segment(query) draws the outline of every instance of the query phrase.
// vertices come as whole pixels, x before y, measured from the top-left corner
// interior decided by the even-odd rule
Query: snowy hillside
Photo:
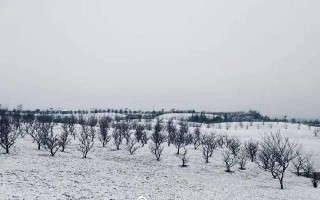
[[[156,161],[155,157],[150,152],[149,145],[139,148],[134,155],[129,155],[123,142],[121,149],[117,151],[111,140],[104,149],[96,137],[93,149],[89,153],[87,159],[83,159],[81,153],[77,150],[79,142],[72,139],[71,144],[66,148],[66,152],[59,152],[53,157],[45,149],[37,150],[35,144],[29,135],[24,138],[19,138],[9,154],[0,154],[0,199],[113,199],[153,199],[188,199],[192,200],[199,199],[269,199],[313,200],[320,199],[320,190],[312,187],[311,180],[303,177],[299,177],[292,173],[292,167],[286,172],[284,181],[285,189],[280,191],[278,180],[272,178],[269,172],[261,170],[256,164],[249,161],[245,170],[239,170],[237,164],[232,169],[233,173],[227,173],[221,159],[221,148],[216,149],[209,163],[205,163],[200,150],[195,150],[192,145],[187,146],[190,161],[185,168],[180,167],[181,161],[176,155],[176,149],[172,144],[169,148],[165,142],[164,151],[160,161]],[[242,140],[255,139],[259,140],[265,132],[281,130],[282,135],[296,140],[303,145],[306,152],[312,151],[316,169],[320,169],[320,138],[314,136],[313,129],[303,125],[298,129],[296,124],[288,124],[287,130],[283,123],[273,123],[272,129],[267,122],[263,126],[261,122],[250,125],[246,122],[244,128],[240,128],[237,123],[231,123],[228,131],[225,124],[217,125],[208,127],[204,124],[201,128],[202,132],[207,133],[225,134],[238,137]],[[56,133],[62,128],[57,128]]]

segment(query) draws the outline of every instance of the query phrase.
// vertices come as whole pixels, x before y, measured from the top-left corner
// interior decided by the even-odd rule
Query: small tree
[[[241,142],[239,138],[234,138],[236,137],[229,139],[230,141],[228,143],[228,147],[231,151],[234,156],[237,156],[238,152],[239,153],[241,146]]]
[[[247,152],[245,148],[243,146],[240,150],[240,151],[237,156],[237,161],[239,164],[241,170],[245,170],[245,168],[247,161]]]
[[[213,134],[209,135],[203,135],[201,138],[202,153],[203,157],[204,158],[206,163],[209,163],[209,157],[211,157],[215,148],[216,148],[215,135]]]
[[[304,172],[306,177],[307,177],[309,178],[311,174],[315,171],[314,168],[314,164],[311,160],[311,157],[307,157],[307,158],[303,167]]]
[[[88,153],[92,148],[94,144],[94,142],[92,140],[90,131],[88,126],[84,125],[82,125],[81,133],[80,134],[79,138],[80,144],[78,150],[82,152],[83,158],[87,158],[87,155]]]
[[[222,154],[223,163],[224,163],[226,168],[226,172],[231,172],[231,167],[233,167],[237,162],[236,158],[235,157],[232,153],[230,149],[227,149],[223,151]]]
[[[69,135],[70,131],[69,133],[70,128],[69,130],[69,125],[65,123],[63,124],[62,125],[62,132],[59,139],[60,141],[60,145],[59,145],[62,149],[61,148],[61,152],[64,152],[66,146],[70,143]]]
[[[53,132],[51,132],[43,139],[42,143],[45,149],[49,151],[52,157],[53,156],[54,156],[59,149],[61,145],[61,141],[59,139],[59,135],[54,135]]]
[[[170,144],[174,143],[176,135],[177,129],[175,125],[174,126],[173,118],[170,118],[167,123],[166,128],[168,133],[168,137],[167,141],[168,139],[167,143],[168,141],[168,146],[170,146]]]
[[[142,142],[142,138],[145,131],[144,129],[146,128],[142,125],[138,124],[135,130],[135,137],[137,141],[138,142]]]
[[[96,126],[98,122],[98,121],[96,117],[95,116],[91,116],[88,120],[87,123],[90,128],[90,134],[91,140],[93,143],[96,133],[95,125]]]
[[[130,138],[128,143],[126,145],[126,150],[130,153],[128,154],[133,155],[141,146],[139,145],[137,140],[132,138]]]
[[[152,142],[150,146],[151,153],[155,155],[157,160],[158,161],[159,161],[163,151],[164,147],[162,147],[162,145],[164,142],[166,138],[164,134],[162,133],[162,129],[161,120],[157,119],[155,127],[151,137]]]
[[[309,159],[310,155],[305,156],[301,155],[303,153],[299,152],[299,154],[298,154],[296,159],[293,160],[293,164],[295,169],[296,169],[297,176],[300,176],[300,169],[301,171],[304,167],[306,163]]]
[[[271,154],[267,170],[271,172],[273,176],[277,178],[278,179],[280,183],[281,189],[283,189],[283,183],[284,175],[286,170],[289,166],[290,162],[294,160],[297,156],[299,151],[300,151],[301,146],[298,146],[296,142],[291,142],[290,143],[289,138],[283,138],[280,133],[281,132],[279,132],[275,134],[271,133],[270,135],[265,135],[261,144],[262,149],[266,149],[269,152],[271,152]]]
[[[256,157],[258,150],[259,143],[252,140],[252,139],[249,141],[245,142],[245,150],[247,151],[247,155],[248,155],[251,161],[251,162],[255,162],[253,161],[257,158]]]
[[[13,146],[15,142],[18,137],[19,133],[17,130],[10,121],[10,117],[4,113],[7,111],[0,111],[0,144],[5,150],[7,155],[9,153],[9,149]]]
[[[181,148],[185,147],[187,142],[186,139],[187,141],[188,125],[186,123],[182,122],[181,122],[179,131],[176,134],[176,136],[174,140],[174,144],[177,149],[177,154],[181,153],[180,152],[180,148]]]
[[[181,154],[177,154],[177,156],[182,162],[181,168],[182,167],[187,167],[186,163],[187,164],[189,160],[189,156],[188,158],[187,156],[188,151],[187,150],[184,146],[184,152]]]
[[[117,150],[120,150],[120,146],[122,142],[122,140],[121,133],[119,129],[115,128],[113,131],[112,136],[114,140],[114,145],[115,145]]]
[[[102,117],[99,121],[99,139],[101,142],[103,147],[105,147],[107,143],[111,140],[111,136],[109,134],[110,122],[111,124],[111,118],[107,117]]]
[[[192,142],[194,146],[194,149],[197,149],[201,144],[201,133],[200,128],[198,125],[194,130],[192,136]]]
[[[224,136],[222,135],[218,135],[216,139],[217,147],[218,145],[221,149],[222,148],[225,142],[224,141]]]

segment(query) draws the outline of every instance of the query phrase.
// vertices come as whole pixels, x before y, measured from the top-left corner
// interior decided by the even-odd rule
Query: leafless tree
[[[50,152],[51,156],[54,156],[59,149],[61,145],[61,141],[59,139],[59,135],[53,133],[53,131],[50,131],[46,137],[44,139],[43,137],[42,143],[44,147],[44,148]]]
[[[255,162],[253,161],[257,158],[256,157],[258,150],[259,143],[251,139],[252,140],[250,140],[246,142],[245,143],[245,148],[247,152],[247,154],[249,157],[251,161],[251,162]]]
[[[235,156],[234,156],[230,150],[231,149],[226,149],[222,152],[222,156],[223,162],[224,163],[226,168],[226,172],[231,172],[231,167],[233,167],[237,162],[237,160]]]
[[[248,157],[246,149],[243,147],[242,147],[239,152],[237,156],[237,164],[238,162],[241,170],[245,170],[245,168],[247,161],[247,155]]]
[[[198,125],[194,130],[192,136],[192,142],[194,146],[194,149],[197,149],[201,144],[201,133],[200,128]]]
[[[94,116],[90,116],[87,122],[87,123],[90,128],[90,135],[92,142],[94,141],[96,133],[96,129],[95,128],[98,122],[97,118]]]
[[[241,146],[241,142],[239,138],[234,137],[229,139],[230,141],[228,143],[228,147],[231,151],[234,156],[237,156],[238,152],[239,153]]]
[[[315,171],[314,166],[314,164],[311,160],[311,155],[309,158],[308,156],[304,164],[303,168],[305,176],[309,178],[311,174]]]
[[[154,128],[154,132],[152,134],[151,138],[152,142],[150,146],[151,153],[155,155],[157,160],[158,161],[159,161],[163,151],[164,147],[162,145],[164,142],[166,138],[162,130],[161,120],[157,119],[156,124]]]
[[[181,154],[177,154],[177,156],[182,162],[181,168],[182,167],[187,167],[186,163],[187,164],[189,160],[189,157],[187,155],[188,152],[186,148],[184,146],[183,150],[184,148],[184,152]]]
[[[225,125],[226,130],[229,130],[231,126],[230,123],[227,122]]]
[[[112,136],[114,141],[114,145],[115,145],[117,150],[120,150],[120,146],[122,142],[122,139],[120,130],[121,129],[115,128],[112,133]]]
[[[177,154],[181,153],[180,152],[180,148],[181,148],[185,147],[187,143],[187,139],[188,127],[187,123],[183,122],[181,122],[180,125],[180,127],[177,133],[176,134],[175,141],[174,139],[174,144],[177,149]]]
[[[126,145],[126,150],[130,153],[128,154],[132,155],[142,146],[140,145],[139,145],[137,140],[132,138],[131,137]]]
[[[210,162],[209,161],[209,157],[211,157],[216,147],[215,136],[213,133],[210,135],[202,135],[201,140],[202,152],[203,158],[204,158],[206,163]]]
[[[216,138],[217,147],[218,145],[221,149],[222,148],[225,142],[224,141],[224,136],[222,135],[218,135]]]
[[[281,189],[283,189],[283,181],[285,172],[289,166],[290,162],[292,162],[297,156],[301,148],[296,142],[292,142],[288,139],[290,138],[285,138],[281,136],[280,131],[275,134],[272,133],[269,135],[266,134],[261,143],[262,150],[266,150],[270,152],[271,152],[271,154],[267,170],[271,172],[273,176],[277,178],[278,179],[280,183]]]
[[[144,129],[146,128],[142,125],[138,124],[135,129],[135,137],[137,141],[137,142],[141,142],[142,144],[142,138],[145,131]]]
[[[112,120],[110,117],[102,117],[99,121],[99,139],[101,142],[103,147],[105,147],[107,143],[111,140],[111,136],[109,134],[110,124]]]
[[[167,143],[168,141],[168,146],[170,146],[170,144],[174,143],[176,135],[177,129],[175,125],[174,126],[173,118],[171,118],[167,121],[166,128],[166,129],[168,133],[168,137],[167,141],[168,139]]]
[[[302,170],[303,169],[305,165],[308,161],[311,156],[312,155],[302,155],[302,152],[299,152],[296,158],[296,159],[293,160],[293,163],[294,167],[296,170],[297,175],[300,176],[300,170]]]
[[[75,140],[76,138],[76,131],[75,127],[77,120],[75,116],[73,115],[71,115],[67,120],[68,127],[70,135],[72,135]]]
[[[64,152],[66,146],[70,143],[69,134],[70,134],[69,125],[67,123],[63,123],[62,126],[62,132],[59,138],[60,142],[61,152]]]
[[[87,158],[87,155],[88,153],[92,148],[94,144],[94,142],[92,140],[91,133],[89,129],[89,127],[84,124],[82,125],[81,126],[81,130],[79,138],[80,144],[78,150],[82,152],[83,158]]]
[[[0,144],[5,150],[7,154],[9,153],[9,149],[13,146],[15,142],[18,137],[19,133],[15,127],[13,125],[9,116],[7,115],[5,109],[4,111],[0,111]]]

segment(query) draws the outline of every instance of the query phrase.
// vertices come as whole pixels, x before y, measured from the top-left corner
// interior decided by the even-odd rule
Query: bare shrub
[[[187,155],[188,152],[186,148],[184,146],[184,152],[182,154],[178,154],[177,156],[182,162],[181,168],[182,167],[187,167],[186,163],[187,164],[189,160],[189,157]]]
[[[60,144],[59,145],[61,148],[61,152],[65,152],[64,151],[66,147],[70,142],[69,136],[70,132],[69,125],[65,123],[63,123],[62,126],[62,132],[59,137]]]
[[[126,145],[126,150],[130,153],[128,154],[133,155],[141,146],[139,145],[137,140],[132,138],[131,137]]]
[[[239,138],[233,137],[234,138],[230,138],[228,143],[228,147],[231,151],[234,156],[237,156],[238,152],[239,153],[241,146],[241,142]]]
[[[158,162],[159,160],[160,162],[160,158],[162,154],[164,147],[162,145],[166,139],[166,138],[162,130],[161,120],[157,119],[156,124],[154,128],[154,132],[153,132],[151,137],[152,143],[151,142],[150,147],[151,153],[155,155]]]
[[[80,144],[78,150],[82,152],[83,158],[87,158],[87,155],[88,153],[92,148],[94,144],[94,142],[92,140],[91,133],[88,126],[82,124],[81,131],[79,138]]]
[[[192,142],[194,146],[194,149],[197,149],[201,144],[201,140],[200,142],[201,138],[201,133],[200,128],[198,125],[194,130],[192,134]]]
[[[239,152],[236,158],[237,158],[237,164],[238,162],[241,170],[245,170],[245,168],[247,161],[247,152],[245,148],[243,147],[242,147]]]
[[[275,134],[272,133],[269,135],[266,134],[261,143],[261,149],[270,152],[271,156],[270,157],[268,166],[266,170],[271,172],[273,176],[277,178],[278,179],[280,183],[281,189],[283,189],[283,181],[285,172],[291,162],[297,157],[298,153],[300,150],[301,146],[298,146],[296,142],[292,142],[287,138],[283,138],[280,133],[279,131]]]
[[[175,125],[174,126],[173,118],[171,118],[167,121],[166,128],[166,129],[168,133],[168,137],[167,142],[168,142],[168,146],[170,146],[170,144],[174,143],[174,142],[176,135],[177,129]]]
[[[224,137],[223,135],[218,135],[216,138],[216,142],[217,146],[220,146],[218,147],[222,148],[225,142]]]
[[[90,128],[90,135],[92,142],[94,141],[96,134],[96,130],[95,128],[98,122],[98,120],[95,116],[91,116],[87,121],[87,124]]]
[[[187,143],[187,139],[188,127],[187,123],[183,122],[181,122],[180,125],[180,127],[177,133],[176,132],[176,136],[173,143],[177,149],[177,154],[181,153],[180,152],[180,148],[181,148],[185,147]]]
[[[10,118],[5,112],[7,111],[0,111],[0,144],[5,150],[6,154],[10,153],[9,152],[9,150],[14,144],[19,135],[19,133],[10,120]]]
[[[54,156],[61,146],[61,142],[59,138],[59,135],[55,135],[52,130],[51,132],[50,130],[50,132],[44,139],[43,137],[42,143],[45,149],[49,151],[52,157],[53,156]]]
[[[315,136],[316,137],[317,137],[320,131],[320,128],[315,128],[313,131],[313,132]]]
[[[206,163],[209,163],[209,157],[211,157],[216,147],[215,136],[213,133],[210,135],[203,135],[201,138],[202,153],[203,157],[204,158]]]
[[[314,162],[311,161],[311,155],[309,158],[308,156],[303,167],[304,172],[305,176],[309,178],[311,174],[315,171],[314,166]]]
[[[299,152],[297,156],[293,161],[294,168],[296,169],[297,176],[300,176],[300,169],[301,171],[304,167],[306,163],[309,159],[311,155],[308,155],[304,156],[303,157],[302,152]]]
[[[111,136],[109,134],[110,125],[112,120],[110,117],[102,117],[99,121],[99,139],[102,144],[102,145],[104,148],[111,139]]]
[[[137,141],[138,142],[142,142],[143,138],[143,135],[145,131],[144,129],[146,128],[142,125],[138,124],[136,127],[135,132],[135,137]]]
[[[252,139],[249,141],[245,142],[245,148],[247,152],[247,154],[249,157],[251,161],[251,162],[255,162],[253,161],[256,160],[256,157],[258,150],[259,143],[252,140]]]
[[[230,150],[231,149],[225,149],[222,153],[222,159],[224,164],[226,168],[226,172],[231,172],[231,167],[232,167],[237,163],[237,159],[236,158],[232,153]]]
[[[121,129],[115,128],[112,133],[112,136],[114,141],[114,145],[115,145],[117,150],[120,150],[120,146],[122,142],[122,139],[120,130]]]

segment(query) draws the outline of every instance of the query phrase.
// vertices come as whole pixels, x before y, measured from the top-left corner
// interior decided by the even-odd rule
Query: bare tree
[[[197,149],[201,144],[201,133],[200,128],[198,125],[194,130],[192,136],[192,142],[194,146],[194,149]]]
[[[209,157],[211,157],[215,148],[216,148],[215,135],[213,134],[209,135],[203,135],[201,138],[202,153],[203,157],[204,158],[206,163],[210,162],[209,161]]]
[[[103,147],[105,147],[107,143],[111,140],[111,136],[109,134],[110,124],[112,120],[110,117],[102,117],[99,121],[99,139],[101,142]]]
[[[177,154],[181,153],[180,152],[180,148],[182,148],[186,146],[187,141],[186,141],[187,139],[188,127],[187,123],[183,122],[182,123],[181,121],[179,130],[176,134],[176,136],[174,140],[174,144],[177,149]]]
[[[222,152],[222,156],[223,162],[224,163],[226,168],[226,172],[231,172],[231,167],[233,167],[237,162],[237,160],[235,156],[234,156],[230,150],[231,149],[226,149]]]
[[[15,142],[18,137],[19,133],[12,123],[9,116],[7,115],[5,109],[4,111],[0,111],[0,144],[5,150],[7,154],[9,153],[9,149],[13,146]]]
[[[217,147],[218,145],[221,149],[222,148],[225,142],[224,141],[224,136],[222,135],[218,135],[216,139]]]
[[[68,126],[70,135],[72,135],[75,140],[76,138],[76,131],[75,127],[77,120],[75,116],[74,115],[70,115],[72,116],[68,118],[67,121]]]
[[[126,145],[126,150],[130,153],[128,154],[133,155],[141,146],[139,145],[137,140],[132,138],[130,138],[128,143]]]
[[[297,156],[302,146],[298,146],[296,142],[293,142],[289,141],[289,138],[283,138],[280,133],[281,132],[277,132],[276,134],[271,133],[270,135],[265,135],[261,144],[262,149],[264,149],[270,152],[271,152],[271,154],[267,170],[271,172],[273,176],[277,178],[278,179],[280,183],[281,189],[283,189],[283,181],[285,172],[289,165]]]
[[[249,157],[250,158],[251,162],[255,162],[253,161],[257,158],[256,157],[258,150],[259,143],[255,141],[253,141],[252,139],[246,142],[245,143],[245,148],[247,152],[247,154]]]
[[[112,136],[114,140],[114,145],[115,145],[117,150],[120,150],[120,146],[122,142],[122,139],[120,129],[116,128],[115,128],[112,133]]]
[[[305,176],[309,178],[311,174],[315,171],[314,166],[314,164],[311,160],[311,155],[309,158],[308,156],[303,167],[304,172]]]
[[[237,156],[238,152],[239,153],[241,146],[241,142],[239,138],[234,137],[228,140],[230,141],[226,142],[228,143],[228,146],[227,146],[231,151],[234,156]]]
[[[240,149],[240,151],[237,156],[237,164],[238,162],[241,170],[245,170],[245,168],[247,161],[247,155],[248,157],[246,149],[243,147]]]
[[[63,123],[62,126],[62,132],[59,139],[60,141],[60,145],[59,145],[62,149],[61,148],[61,152],[64,152],[66,146],[70,143],[69,134],[70,134],[69,125],[67,123]]]
[[[44,139],[43,137],[42,143],[45,149],[49,151],[52,157],[53,156],[54,156],[59,149],[61,145],[61,141],[59,139],[59,135],[56,135],[52,132],[54,131],[50,131],[46,137]]]
[[[308,163],[309,157],[312,155],[308,155],[304,156],[303,157],[302,152],[299,152],[296,158],[296,159],[293,160],[293,163],[294,167],[296,170],[297,175],[300,176],[300,169],[301,171],[304,167],[306,163],[307,161]]]
[[[187,155],[188,152],[186,148],[184,146],[184,152],[181,154],[177,154],[177,156],[182,162],[181,168],[182,167],[187,167],[186,163],[187,164],[189,160],[189,157]]]
[[[89,129],[89,127],[84,124],[84,125],[81,126],[81,132],[79,138],[80,144],[78,150],[82,152],[83,158],[87,158],[87,155],[88,153],[92,148],[94,144],[94,142],[92,140],[91,133]]]
[[[87,122],[87,123],[90,128],[90,135],[92,142],[94,141],[96,133],[96,129],[95,128],[98,122],[97,118],[94,116],[90,116]]]
[[[152,134],[151,138],[152,142],[150,146],[151,153],[155,155],[157,160],[158,161],[159,161],[163,151],[164,147],[162,145],[164,142],[166,138],[162,131],[162,129],[161,120],[157,119],[156,124],[154,128],[154,132]]]
[[[138,124],[136,127],[135,132],[135,137],[137,141],[137,142],[141,142],[142,144],[142,139],[144,138],[142,138],[145,131],[144,129],[146,128],[142,125]]]
[[[173,118],[170,118],[167,123],[166,128],[166,129],[168,133],[168,137],[167,141],[168,139],[167,143],[168,141],[168,146],[170,146],[170,144],[174,143],[176,135],[177,129],[175,125],[174,126]]]

